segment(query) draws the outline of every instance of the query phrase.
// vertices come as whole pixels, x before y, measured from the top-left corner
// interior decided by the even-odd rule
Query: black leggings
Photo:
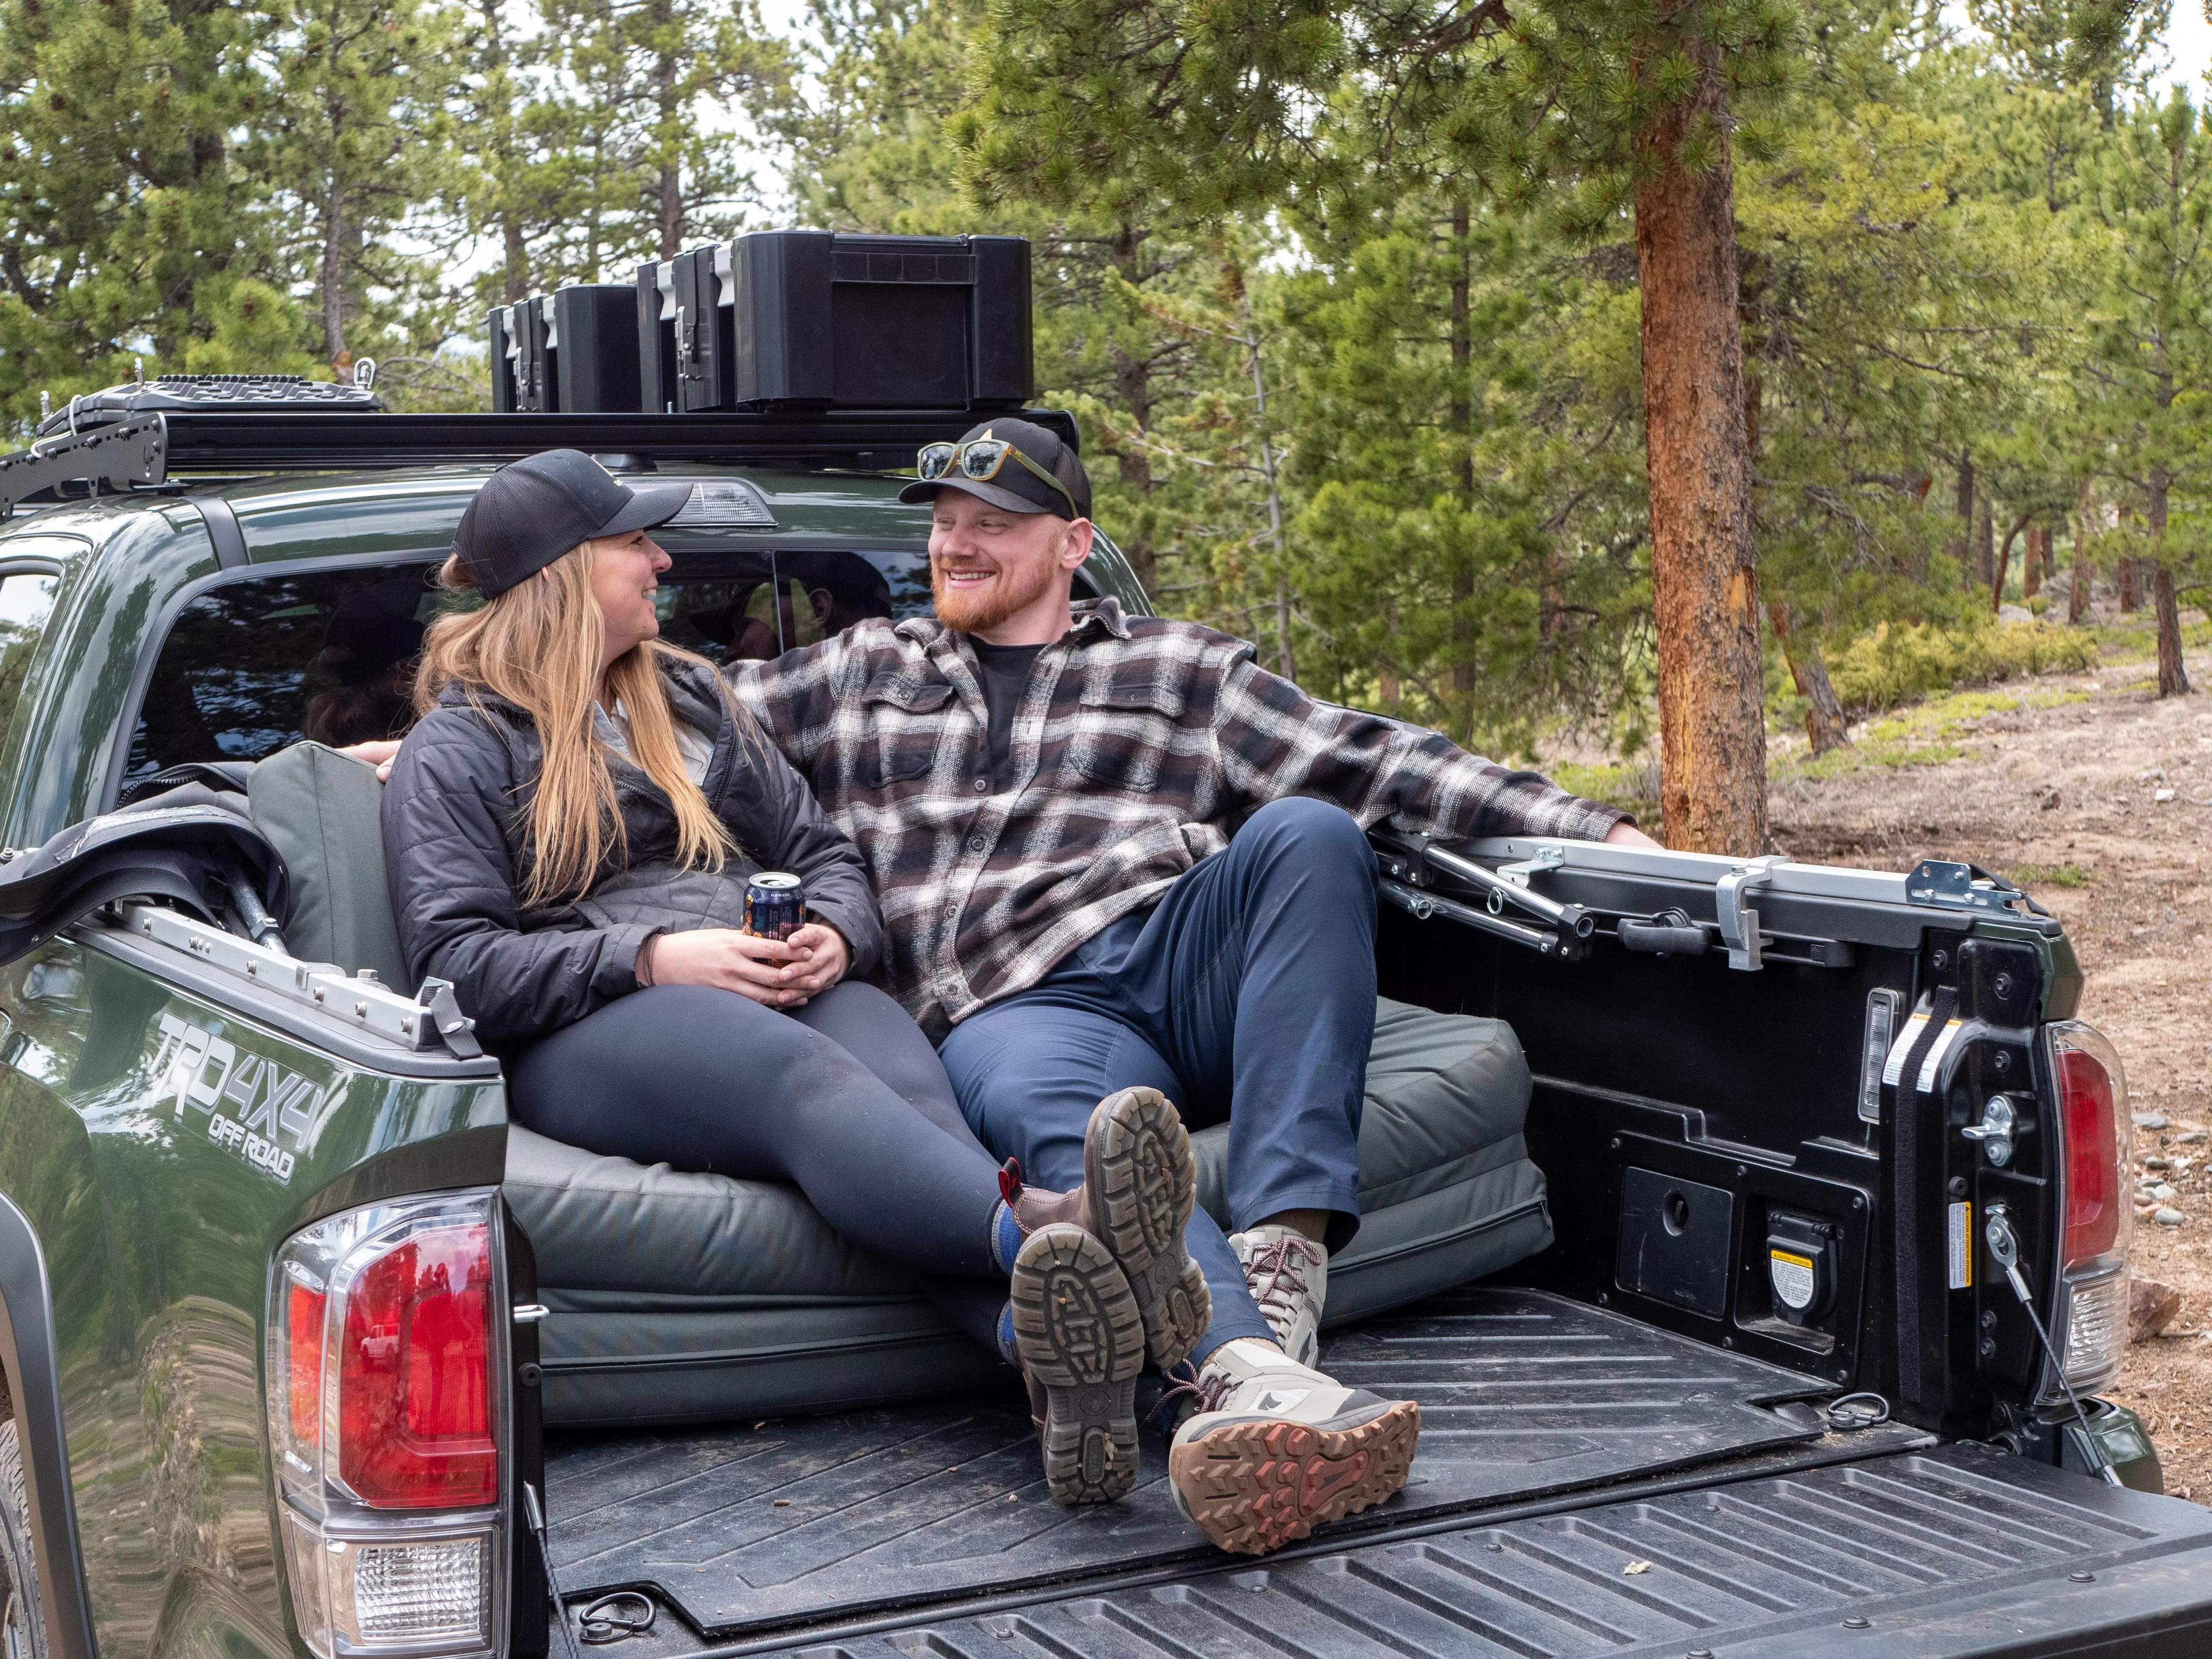
[[[969,1334],[992,1342],[1008,1279],[994,1263],[988,1238],[1000,1200],[997,1164],[968,1127],[935,1050],[901,1006],[876,988],[847,981],[791,1012],[772,1010],[732,992],[688,985],[655,987],[625,996],[532,1045],[509,1069],[515,1115],[531,1130],[593,1152],[737,1177],[792,1182],[842,1236],[923,1276],[933,1299]]]

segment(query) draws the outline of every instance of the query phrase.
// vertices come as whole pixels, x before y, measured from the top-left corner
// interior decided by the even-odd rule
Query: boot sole
[[[1308,1536],[1313,1528],[1383,1502],[1403,1488],[1417,1449],[1420,1408],[1414,1401],[1401,1401],[1358,1425],[1337,1430],[1267,1418],[1229,1422],[1171,1449],[1169,1474],[1182,1508],[1211,1541],[1225,1551],[1257,1556]]]
[[[1188,1133],[1173,1105],[1156,1089],[1131,1088],[1108,1097],[1094,1112],[1085,1136],[1085,1186],[1092,1196],[1093,1225],[1129,1283],[1141,1318],[1148,1358],[1164,1372],[1186,1359],[1211,1321],[1211,1297],[1202,1271],[1188,1254],[1184,1233],[1195,1206],[1195,1168]]]
[[[1102,1243],[1080,1227],[1056,1224],[1039,1230],[1024,1242],[1012,1273],[1011,1296],[1017,1349],[1025,1370],[1046,1391],[1047,1406],[1040,1436],[1047,1486],[1055,1501],[1070,1506],[1109,1502],[1126,1495],[1134,1485],[1139,1465],[1134,1383],[1144,1362],[1144,1338],[1137,1304],[1124,1274]]]

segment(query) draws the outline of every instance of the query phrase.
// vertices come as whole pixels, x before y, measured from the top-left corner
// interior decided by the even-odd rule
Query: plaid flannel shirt
[[[734,687],[868,862],[888,928],[885,984],[934,1040],[988,1004],[1035,985],[1064,957],[1125,915],[1147,907],[1196,861],[1220,850],[1253,811],[1275,799],[1302,794],[1339,802],[1365,827],[1391,817],[1407,828],[1457,836],[1520,833],[1599,839],[1626,815],[1463,751],[1436,732],[1321,702],[1256,665],[1250,644],[1188,622],[1127,617],[1112,598],[1077,604],[1073,629],[1039,653],[1012,730],[1010,789],[993,790],[981,675],[968,637],[926,617],[865,622],[828,641],[736,672]]]

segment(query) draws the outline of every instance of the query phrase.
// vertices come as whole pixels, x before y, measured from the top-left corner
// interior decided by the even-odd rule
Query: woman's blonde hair
[[[543,756],[541,769],[525,801],[528,853],[520,898],[526,908],[583,896],[611,850],[626,857],[628,845],[606,747],[594,734],[592,714],[599,696],[603,621],[592,586],[592,545],[588,541],[477,608],[441,616],[427,629],[413,690],[417,714],[428,714],[447,685],[457,684],[481,709],[481,693],[493,693],[527,711],[538,728]],[[630,757],[672,800],[678,825],[678,865],[720,871],[736,844],[687,772],[676,738],[676,721],[657,668],[665,659],[701,663],[720,686],[720,676],[706,659],[654,640],[620,656],[605,672],[606,684],[627,717]],[[440,585],[460,593],[475,590],[474,576],[457,556],[440,570]]]

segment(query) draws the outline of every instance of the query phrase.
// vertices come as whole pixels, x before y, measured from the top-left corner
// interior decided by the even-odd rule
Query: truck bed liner
[[[547,1449],[547,1488],[555,1563],[565,1593],[653,1584],[701,1632],[720,1638],[1139,1567],[1220,1559],[1175,1511],[1164,1482],[1164,1447],[1147,1431],[1144,1483],[1123,1503],[1088,1510],[1061,1510],[1045,1495],[1024,1399],[1011,1378],[1004,1392],[984,1400],[681,1433],[556,1439]],[[1413,1480],[1401,1498],[1335,1530],[1335,1537],[1810,1440],[1822,1431],[1817,1413],[1784,1404],[1820,1391],[1814,1381],[1543,1291],[1479,1287],[1331,1337],[1322,1361],[1340,1380],[1404,1391],[1423,1402],[1424,1431]]]
[[[2181,1501],[2120,1490],[1979,1446],[1961,1444],[1492,1524],[1476,1521],[1265,1564],[1215,1565],[1170,1583],[1062,1595],[1019,1607],[835,1638],[793,1637],[825,1659],[1132,1659],[1267,1653],[1325,1659],[1579,1659],[1600,1654],[1636,1659],[1996,1659],[1996,1656],[2126,1655],[2128,1659],[2193,1659],[2212,1650],[2212,1513]]]

